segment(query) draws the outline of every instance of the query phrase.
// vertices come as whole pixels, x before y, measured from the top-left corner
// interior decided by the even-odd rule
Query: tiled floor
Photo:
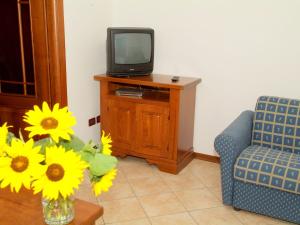
[[[155,166],[151,166],[142,159],[131,157],[119,160],[118,169],[118,175],[111,190],[97,198],[92,195],[89,181],[85,180],[77,194],[77,197],[104,206],[104,216],[96,222],[97,225],[103,224],[118,225],[213,225],[271,225],[290,224],[285,222],[243,211],[236,212],[231,207],[223,206],[221,199],[221,194],[219,165],[195,159],[178,175],[173,175],[159,171]]]

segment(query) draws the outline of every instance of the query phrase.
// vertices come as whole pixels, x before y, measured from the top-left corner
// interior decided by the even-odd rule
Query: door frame
[[[51,94],[50,96],[52,104],[56,103],[60,103],[61,106],[67,106],[67,89],[66,66],[65,43],[64,18],[64,13],[63,0],[44,0],[45,8],[45,14],[47,30],[48,55],[48,59],[50,84],[50,90]]]

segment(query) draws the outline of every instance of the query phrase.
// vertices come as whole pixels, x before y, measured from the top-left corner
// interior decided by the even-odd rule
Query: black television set
[[[113,76],[134,76],[151,74],[153,70],[154,52],[154,30],[150,28],[134,28],[130,27],[126,28],[116,27],[111,27],[107,29],[107,74]]]

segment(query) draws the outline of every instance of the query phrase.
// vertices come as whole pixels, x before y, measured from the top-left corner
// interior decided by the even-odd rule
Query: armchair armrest
[[[222,189],[223,203],[228,205],[232,205],[233,182],[234,182],[233,178],[234,164],[237,158],[244,149],[249,146],[251,142],[252,128],[254,112],[252,111],[245,111],[240,114],[238,118],[233,121],[221,134],[217,136],[214,143],[215,149],[219,154],[221,159],[221,169],[222,185]]]

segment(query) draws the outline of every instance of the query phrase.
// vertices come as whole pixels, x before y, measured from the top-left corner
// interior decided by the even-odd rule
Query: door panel
[[[57,102],[66,105],[66,101],[61,101],[61,99],[66,100],[66,83],[64,82],[58,87],[53,81],[60,80],[65,81],[65,72],[64,67],[65,63],[64,50],[63,12],[62,1],[54,0],[24,0],[20,1],[0,0],[0,105],[0,125],[7,121],[9,125],[13,125],[15,133],[25,125],[22,120],[23,114],[35,104],[41,105],[42,101],[47,101],[50,106]],[[58,63],[50,63],[50,57],[61,57]],[[56,48],[57,43],[61,43],[59,52]],[[62,68],[60,71],[53,70],[58,66]],[[51,9],[51,17],[46,17]],[[55,27],[55,29],[49,29],[49,27]],[[58,52],[62,54],[52,54]]]
[[[164,157],[168,156],[168,151],[169,129],[169,108],[167,107],[157,106],[153,105],[139,104],[136,109],[137,117],[136,116],[137,122],[137,151],[144,154],[157,156]]]
[[[110,132],[115,148],[120,147],[123,149],[130,149],[133,145],[134,147],[134,142],[135,136],[134,138],[135,127],[134,129],[135,123],[135,105],[131,103],[114,100],[108,100],[108,120],[109,126],[108,126],[110,130],[107,132]]]

